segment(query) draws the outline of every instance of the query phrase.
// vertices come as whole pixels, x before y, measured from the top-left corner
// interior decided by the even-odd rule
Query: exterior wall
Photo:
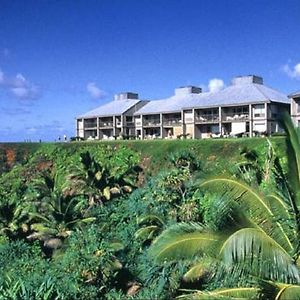
[[[195,128],[194,124],[187,124],[185,128],[185,134],[186,134],[188,138],[195,138],[195,133],[194,133],[195,131],[194,126]]]
[[[123,114],[118,116],[92,118],[86,119],[77,119],[77,136],[87,138],[111,139],[118,138],[122,136],[134,136],[141,139],[168,138],[177,138],[181,137],[194,138],[204,138],[228,136],[253,136],[258,135],[271,134],[282,131],[280,124],[280,118],[283,111],[289,110],[289,104],[275,103],[269,103],[256,103],[239,105],[186,109],[178,112],[143,115],[134,115],[145,103],[140,103]],[[292,101],[292,111],[298,113],[292,117],[298,126],[300,123],[300,97]]]
[[[134,136],[136,135],[134,118],[133,114],[145,105],[149,101],[140,101],[125,112],[121,115],[101,116],[89,118],[78,118],[76,122],[76,136],[86,139],[113,139],[120,138],[124,136]]]
[[[78,119],[77,121],[76,119],[76,124],[77,132],[76,136],[82,138],[84,138],[84,130],[83,119]]]
[[[292,98],[291,99],[291,116],[293,120],[295,125],[299,127],[300,127],[300,94],[299,96],[295,96]]]

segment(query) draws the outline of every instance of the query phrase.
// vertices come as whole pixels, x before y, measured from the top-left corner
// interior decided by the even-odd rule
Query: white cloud
[[[86,87],[88,92],[92,98],[97,99],[104,97],[105,95],[104,91],[102,90],[98,87],[97,86],[95,82],[89,82]]]
[[[300,79],[300,63],[297,63],[296,65],[292,67],[288,64],[286,64],[283,66],[282,67],[283,72],[285,72],[290,78],[295,79]]]
[[[21,74],[20,73],[13,77],[7,77],[0,69],[0,87],[14,95],[17,99],[24,101],[33,100],[37,99],[40,95],[40,91],[37,85],[34,84],[29,81]]]
[[[225,87],[224,81],[222,79],[214,78],[209,81],[208,88],[210,92],[217,92],[221,90]]]

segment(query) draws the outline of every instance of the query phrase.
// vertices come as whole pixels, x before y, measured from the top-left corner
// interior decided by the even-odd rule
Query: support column
[[[192,138],[195,139],[195,129],[196,131],[195,124],[195,110],[193,107],[192,112],[192,117],[193,121],[192,125],[193,127]]]
[[[114,114],[113,119],[113,136],[116,136],[116,117]]]
[[[160,115],[160,137],[163,139],[164,138],[163,133],[163,117],[161,112]]]
[[[220,136],[224,135],[222,133],[222,110],[221,106],[218,108],[219,110],[218,114],[219,112],[219,130]]]
[[[85,140],[85,120],[83,117],[82,122],[82,127],[83,137]]]
[[[123,136],[125,134],[124,131],[124,116],[125,115],[121,114],[121,135]]]
[[[249,108],[249,136],[252,137],[253,137],[253,115],[252,106],[250,103]]]
[[[265,124],[266,132],[267,136],[269,134],[269,130],[267,129],[269,129],[268,118],[268,104],[266,103],[264,104],[265,114]]]
[[[181,112],[181,125],[182,135],[185,135],[186,133],[186,127],[184,115],[184,111],[182,109]]]
[[[96,122],[97,126],[96,124],[97,136],[98,141],[100,138],[100,124],[99,117],[96,118]]]
[[[141,140],[144,140],[144,118],[142,114],[141,117]]]

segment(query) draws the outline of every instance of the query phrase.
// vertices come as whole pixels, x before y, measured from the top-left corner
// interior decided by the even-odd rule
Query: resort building
[[[127,93],[117,95],[115,100],[77,118],[77,136],[85,138],[95,138],[102,139],[133,136],[142,139],[165,138],[204,138],[215,137],[269,135],[281,131],[280,118],[282,112],[290,110],[290,99],[286,95],[264,85],[261,77],[250,75],[233,78],[230,86],[218,92],[202,92],[201,88],[193,86],[188,86],[175,89],[175,94],[169,98],[149,101],[138,100],[137,94]]]
[[[289,95],[289,98],[291,98],[291,116],[296,126],[300,127],[300,91],[294,93]]]
[[[148,102],[146,101],[138,100],[138,94],[130,92],[116,94],[114,100],[82,115],[76,118],[77,137],[87,139],[114,139],[123,135],[128,137],[135,136],[135,126],[133,120],[133,114]]]

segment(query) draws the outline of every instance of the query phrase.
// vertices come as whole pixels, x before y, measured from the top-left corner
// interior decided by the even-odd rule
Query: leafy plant
[[[201,183],[200,187],[226,196],[222,200],[226,209],[226,226],[221,231],[216,228],[207,228],[199,224],[179,224],[172,226],[164,232],[155,240],[150,249],[150,254],[158,262],[183,258],[191,259],[195,256],[208,255],[220,261],[228,269],[239,268],[246,280],[254,276],[266,280],[279,281],[287,284],[300,284],[300,273],[297,265],[300,254],[299,200],[300,182],[300,136],[298,130],[294,128],[290,119],[286,117],[285,124],[288,139],[289,163],[290,167],[287,177],[283,172],[278,159],[274,165],[276,176],[281,176],[282,185],[285,189],[276,194],[266,195],[256,191],[248,185],[233,178],[223,177],[218,177],[206,180]],[[203,267],[199,261],[198,268],[202,273]],[[297,285],[294,290],[298,298],[298,292]],[[223,295],[216,291],[214,296]]]

